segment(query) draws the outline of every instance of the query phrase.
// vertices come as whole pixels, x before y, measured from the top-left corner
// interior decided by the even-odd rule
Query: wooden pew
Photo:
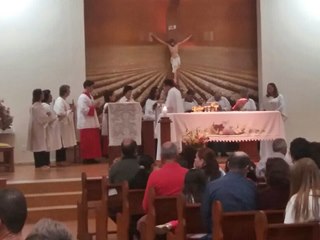
[[[138,218],[143,216],[144,215],[144,211],[142,207],[142,204],[145,191],[144,189],[135,189],[129,190],[128,182],[126,180],[122,185],[122,212],[117,214],[117,228],[122,230],[121,231],[117,231],[117,239],[120,240],[128,240],[129,238],[129,229],[131,221],[131,219],[133,216]]]
[[[182,195],[170,196],[155,196],[155,191],[152,187],[149,191],[148,207],[148,211],[146,216],[146,220],[141,225],[141,240],[152,240],[156,238],[155,227],[157,225],[164,224],[170,221],[175,220],[183,219],[183,211],[182,207],[184,204],[184,200]],[[182,224],[178,224],[176,231],[182,231]]]
[[[97,207],[104,209],[103,213],[105,213],[101,215],[101,218],[105,219],[104,226],[107,230],[108,222],[108,215],[109,217],[108,209],[113,208],[121,208],[121,196],[122,198],[121,187],[123,187],[119,184],[115,185],[109,185],[105,176],[94,178],[87,178],[86,173],[82,173],[81,177],[82,181],[82,190],[81,201],[78,201],[77,206],[77,236],[79,240],[88,240],[92,239],[92,235],[96,235],[97,230],[93,233],[89,233],[88,224],[89,212],[96,212]],[[115,189],[119,194],[112,196],[108,196],[111,189]],[[116,231],[107,232],[108,233],[116,233]],[[100,227],[96,223],[96,229]]]
[[[170,232],[167,235],[167,240],[180,240],[189,239],[189,237],[193,234],[201,234],[206,233],[206,230],[203,224],[200,208],[202,206],[199,204],[185,204],[183,207],[183,218],[178,221],[183,224],[182,226],[183,230]],[[194,237],[191,239],[195,239]]]
[[[223,212],[222,205],[220,201],[215,201],[212,206],[212,236],[214,240],[244,240],[242,239],[251,240],[255,240],[255,228],[254,224],[256,211],[229,212]],[[270,222],[276,223],[283,222],[284,218],[284,210],[271,210],[266,212]]]
[[[264,211],[260,211],[255,214],[255,231],[257,240],[320,240],[320,226],[318,222],[309,223],[289,224],[268,224],[268,220],[266,215]]]

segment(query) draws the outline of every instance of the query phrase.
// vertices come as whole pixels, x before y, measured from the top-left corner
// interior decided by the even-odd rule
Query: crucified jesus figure
[[[169,50],[171,55],[170,62],[172,67],[172,71],[174,75],[174,82],[177,83],[177,71],[180,67],[181,63],[180,57],[178,53],[179,49],[179,46],[188,41],[192,36],[193,35],[190,35],[186,38],[183,40],[179,42],[177,42],[173,39],[171,39],[167,42],[163,40],[156,36],[157,35],[152,34],[151,36],[159,42],[167,46]]]

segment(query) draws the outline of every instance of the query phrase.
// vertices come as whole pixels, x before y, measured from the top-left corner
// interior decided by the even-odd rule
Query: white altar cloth
[[[181,142],[191,137],[198,136],[204,137],[210,141],[231,142],[250,141],[273,140],[277,138],[285,138],[285,133],[283,121],[280,112],[276,111],[253,111],[251,112],[248,111],[244,112],[210,112],[188,113],[172,113],[167,115],[171,120],[171,141],[178,143],[178,146],[181,146]],[[157,159],[160,160],[160,153],[159,149],[161,141],[160,136],[160,124],[158,123],[156,127],[155,134],[158,139],[158,143]]]

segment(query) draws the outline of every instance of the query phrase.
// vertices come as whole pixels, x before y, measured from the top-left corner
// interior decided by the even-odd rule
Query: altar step
[[[37,222],[40,218],[51,218],[60,221],[77,221],[77,212],[76,205],[81,196],[81,182],[80,178],[78,179],[70,179],[48,180],[26,181],[22,181],[8,182],[8,186],[21,190],[25,195],[27,202],[28,210],[28,214],[27,223],[33,223]]]

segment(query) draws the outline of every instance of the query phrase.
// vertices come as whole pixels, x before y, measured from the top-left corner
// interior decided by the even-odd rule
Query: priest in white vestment
[[[257,109],[256,104],[253,99],[249,98],[249,93],[248,89],[242,89],[240,92],[240,94],[241,98],[237,100],[235,104],[232,108],[232,110],[241,111],[256,111]]]
[[[164,91],[168,92],[167,93],[167,95],[165,103],[166,107],[167,107],[168,113],[183,113],[184,111],[183,98],[182,100],[181,92],[176,88],[173,80],[171,79],[166,79],[164,82]]]
[[[33,152],[35,165],[36,168],[50,168],[50,153],[49,153],[46,139],[47,135],[46,128],[51,120],[50,113],[44,108],[42,104],[43,94],[41,89],[34,89],[33,94],[32,105],[30,109],[30,115],[28,131],[27,150]]]
[[[83,85],[84,89],[83,93],[79,96],[78,100],[77,113],[77,127],[80,131],[80,157],[83,159],[84,163],[93,163],[97,162],[96,159],[101,157],[100,129],[99,128],[100,126],[96,110],[95,108],[98,107],[98,104],[95,104],[94,100],[91,94],[93,90],[94,82],[90,80],[86,80]]]
[[[57,165],[64,165],[66,158],[66,149],[72,147],[73,147],[77,144],[75,131],[74,120],[74,106],[70,107],[69,103],[66,100],[70,93],[70,86],[66,85],[62,85],[59,89],[59,97],[55,100],[53,110],[58,115],[59,119],[60,136],[61,148],[56,151],[56,159]]]
[[[221,92],[220,91],[216,91],[212,97],[208,99],[207,103],[217,102],[219,105],[218,111],[230,111],[231,109],[231,105],[229,101],[226,97],[222,96]]]

